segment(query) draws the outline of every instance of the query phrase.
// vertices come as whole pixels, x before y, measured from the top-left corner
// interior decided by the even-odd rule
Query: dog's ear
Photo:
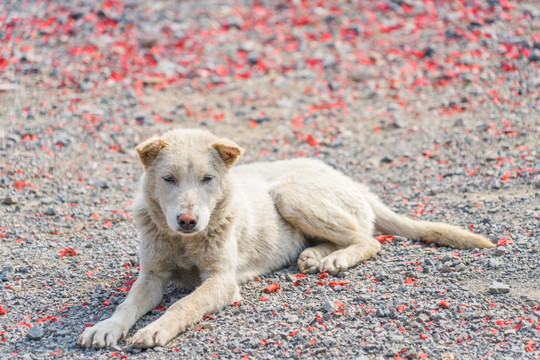
[[[145,141],[136,147],[138,153],[141,161],[145,168],[149,166],[155,157],[156,157],[160,150],[169,145],[168,141],[155,137]]]
[[[224,162],[227,167],[229,168],[235,163],[237,159],[244,151],[240,146],[229,140],[223,139],[211,144],[211,148],[217,150],[220,156]]]

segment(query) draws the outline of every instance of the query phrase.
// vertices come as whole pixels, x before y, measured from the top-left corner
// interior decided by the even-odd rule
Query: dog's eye
[[[172,176],[166,176],[162,178],[165,182],[169,183],[174,184],[176,183],[176,179]]]
[[[202,183],[205,184],[206,184],[212,181],[213,180],[213,176],[209,175],[207,175],[202,179]]]

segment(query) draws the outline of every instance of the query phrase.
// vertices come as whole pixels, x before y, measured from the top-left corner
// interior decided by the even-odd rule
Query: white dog
[[[146,171],[142,178],[134,213],[140,233],[140,274],[127,297],[111,317],[85,330],[78,341],[82,346],[100,348],[116,344],[120,336],[124,337],[139,318],[159,304],[168,283],[173,281],[195,290],[169,307],[162,317],[135,333],[130,342],[135,346],[143,348],[164,345],[207,313],[215,312],[240,299],[239,284],[287,265],[298,258],[298,269],[305,274],[320,271],[337,274],[377,254],[381,247],[379,242],[372,237],[374,230],[459,248],[482,248],[494,246],[486,238],[446,224],[412,220],[394,213],[366,188],[319,161],[310,159],[301,159],[244,165],[231,168],[244,149],[231,141],[217,138],[209,132],[198,130],[172,130],[157,138],[148,139],[136,148]]]

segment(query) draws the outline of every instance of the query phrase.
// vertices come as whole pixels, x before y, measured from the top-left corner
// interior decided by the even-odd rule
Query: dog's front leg
[[[206,314],[217,311],[234,302],[240,300],[239,287],[233,274],[217,274],[211,276],[190,294],[173,304],[165,313],[162,317],[137,332],[133,337],[131,341],[134,346],[142,348],[146,348],[156,346],[163,346],[190,325],[200,319]]]
[[[139,318],[157,305],[162,299],[167,280],[164,276],[159,276],[152,272],[141,271],[141,273],[125,300],[116,310],[112,316],[85,330],[78,341],[82,346],[88,347],[101,348],[116,344],[120,336],[126,337],[128,331]]]

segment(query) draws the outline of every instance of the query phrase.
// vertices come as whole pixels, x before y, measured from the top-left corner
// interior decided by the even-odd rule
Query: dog
[[[325,272],[336,275],[377,254],[382,246],[372,235],[375,231],[457,248],[485,248],[495,246],[490,240],[457,227],[441,223],[413,220],[393,212],[365,187],[320,161],[308,158],[255,163],[232,167],[244,150],[234,142],[219,138],[209,132],[195,129],[178,129],[145,141],[136,148],[145,171],[140,180],[140,190],[134,204],[134,216],[140,235],[140,273],[130,292],[111,317],[85,330],[77,341],[84,347],[102,348],[116,344],[120,337],[124,337],[138,319],[161,302],[165,289],[171,280],[193,291],[169,307],[161,317],[135,333],[130,341],[134,347],[145,348],[164,345],[206,314],[218,311],[228,305],[240,300],[239,284],[287,265],[296,260],[300,273]]]

